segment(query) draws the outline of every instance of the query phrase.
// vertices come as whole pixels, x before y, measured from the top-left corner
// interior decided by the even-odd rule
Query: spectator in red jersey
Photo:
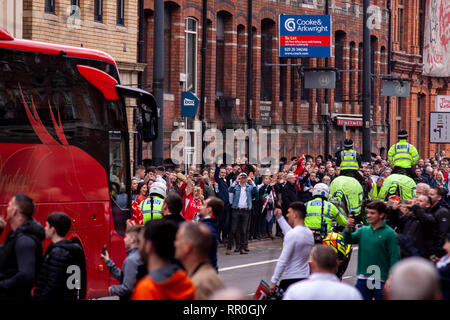
[[[194,186],[193,181],[188,178],[186,184],[184,191],[183,198],[183,208],[182,212],[185,220],[190,221],[199,221],[199,214],[203,201],[202,188]]]

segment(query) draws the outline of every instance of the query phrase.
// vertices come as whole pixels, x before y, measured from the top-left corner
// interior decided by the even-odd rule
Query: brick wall
[[[116,12],[117,0],[103,0],[103,23],[94,22],[94,1],[90,0],[80,0],[80,21],[70,19],[70,10],[71,0],[56,0],[55,14],[45,12],[45,0],[23,0],[24,4],[23,21],[24,21],[23,34],[24,38],[41,41],[50,42],[96,49],[104,51],[110,54],[116,61],[127,62],[136,62],[137,56],[137,45],[138,23],[137,16],[138,10],[137,5],[138,1],[125,0],[125,26],[116,25]],[[79,23],[79,29],[75,26]]]
[[[280,78],[280,67],[274,65],[271,70],[272,100],[263,102],[272,105],[272,128],[284,130],[281,141],[280,156],[291,157],[298,153],[322,154],[324,150],[324,124],[321,110],[327,106],[330,114],[350,114],[362,116],[362,102],[350,101],[334,102],[334,90],[328,90],[327,96],[323,90],[309,89],[309,101],[301,102],[300,95],[301,81],[294,68],[287,67],[284,73],[285,79]],[[234,128],[246,128],[246,109],[247,21],[247,1],[218,0],[214,2],[208,1],[208,24],[205,116],[208,126],[221,128],[226,120],[218,111],[215,100],[216,50],[216,27],[218,14],[225,14],[225,81],[224,86],[225,96],[235,99],[234,107],[229,110]],[[435,94],[449,94],[448,84],[443,80],[421,77],[418,22],[414,18],[418,11],[418,1],[406,5],[403,22],[393,16],[393,51],[399,51],[398,37],[395,33],[398,28],[397,23],[404,23],[404,52],[394,52],[393,60],[398,60],[393,69],[393,73],[413,78],[411,97],[402,101],[401,123],[410,133],[411,143],[420,142],[418,147],[423,156],[430,156],[436,148],[428,143],[428,113],[433,110]],[[261,129],[260,112],[262,68],[262,34],[263,24],[272,23],[273,27],[266,29],[272,36],[272,48],[271,63],[296,65],[302,63],[312,66],[325,66],[325,58],[289,58],[279,59],[278,54],[278,14],[324,14],[324,1],[317,1],[314,5],[302,0],[253,1],[253,54],[251,116],[256,129]],[[173,0],[170,4],[172,17],[171,52],[165,54],[170,60],[171,69],[170,86],[171,101],[167,101],[164,113],[165,125],[165,139],[170,145],[170,132],[175,129],[173,122],[181,120],[180,104],[182,85],[179,81],[179,74],[185,72],[185,39],[184,26],[186,17],[194,17],[198,22],[197,65],[197,94],[200,98],[202,27],[201,15],[202,0],[183,1]],[[343,35],[343,68],[349,70],[351,61],[352,71],[362,68],[362,56],[358,48],[363,39],[362,24],[362,1],[337,0],[330,2],[329,10],[333,21],[333,36],[338,31]],[[381,96],[382,79],[374,78],[373,105],[372,151],[378,154],[383,147],[388,149],[387,124],[387,98]],[[388,14],[386,0],[377,0],[370,3],[379,7],[381,14],[380,28],[372,30],[375,74],[387,74]],[[362,98],[358,73],[343,72],[342,76],[344,100]],[[152,19],[153,1],[148,0],[145,8],[149,12],[147,45],[147,85],[151,88],[152,76],[153,34]],[[344,139],[343,128],[332,118],[330,137],[330,154]],[[397,122],[396,99],[391,98],[390,118],[391,122],[390,144],[396,142]],[[357,150],[362,152],[362,134],[361,127],[348,128],[347,135],[353,139]],[[417,126],[417,98],[422,95],[422,114],[418,133]],[[332,57],[328,59],[328,66],[335,66],[334,47]],[[166,148],[164,158],[170,157],[170,148]],[[396,12],[397,1],[393,1],[393,12]]]

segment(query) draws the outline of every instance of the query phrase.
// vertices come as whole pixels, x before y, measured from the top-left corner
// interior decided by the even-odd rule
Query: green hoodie
[[[380,270],[380,281],[386,281],[391,268],[396,262],[400,260],[400,249],[396,237],[397,233],[384,222],[380,228],[373,230],[372,226],[365,226],[352,233],[345,231],[343,235],[344,237],[344,242],[348,244],[359,244],[357,274],[368,277],[376,275],[372,266],[379,266]]]

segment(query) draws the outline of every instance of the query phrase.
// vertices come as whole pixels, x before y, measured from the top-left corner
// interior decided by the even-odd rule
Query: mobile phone
[[[108,245],[104,244],[102,249],[102,253],[103,255],[106,254],[107,246]]]
[[[400,202],[400,204],[408,204],[410,203],[406,200],[402,199]]]

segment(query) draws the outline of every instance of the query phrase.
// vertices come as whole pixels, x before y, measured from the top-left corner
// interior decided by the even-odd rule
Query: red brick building
[[[329,12],[332,16],[333,42],[332,57],[328,59],[328,66],[355,72],[341,72],[334,90],[305,89],[297,70],[297,64],[312,67],[325,67],[325,58],[279,58],[278,47],[278,15],[283,14],[325,14],[325,0],[253,0],[253,83],[251,105],[251,116],[255,129],[266,128],[277,128],[282,130],[280,156],[290,157],[300,153],[315,155],[324,153],[324,114],[331,118],[329,141],[331,154],[344,138],[342,119],[347,118],[362,120],[362,83],[362,62],[363,55],[362,0],[329,0]],[[247,8],[248,1],[224,0],[208,0],[208,13],[205,117],[208,128],[247,128],[246,115]],[[437,148],[428,143],[429,135],[428,113],[434,110],[435,95],[450,95],[449,78],[433,78],[422,76],[423,23],[424,15],[424,0],[392,0],[392,72],[406,78],[413,79],[411,83],[411,94],[409,98],[391,98],[389,112],[391,145],[396,141],[396,133],[399,128],[406,128],[410,134],[410,141],[417,146],[422,156],[432,156]],[[181,127],[181,91],[190,90],[200,96],[201,70],[202,0],[172,0],[165,2],[165,35],[164,158],[169,158],[171,148],[179,142],[171,142],[171,132]],[[388,59],[389,19],[388,0],[372,0],[371,4],[376,13],[375,28],[371,30],[372,73],[376,75],[387,74]],[[372,152],[379,154],[388,148],[388,118],[387,97],[381,96],[381,78],[374,76],[372,87]],[[145,54],[147,65],[143,79],[145,89],[151,91],[153,60],[153,1],[145,0]],[[347,135],[353,139],[357,150],[362,152],[362,121],[353,121],[347,128]],[[262,126],[261,110],[270,108],[271,127]],[[143,158],[151,158],[151,146],[144,144]],[[269,66],[265,64],[286,64],[290,66]],[[185,74],[186,82],[180,81]]]

